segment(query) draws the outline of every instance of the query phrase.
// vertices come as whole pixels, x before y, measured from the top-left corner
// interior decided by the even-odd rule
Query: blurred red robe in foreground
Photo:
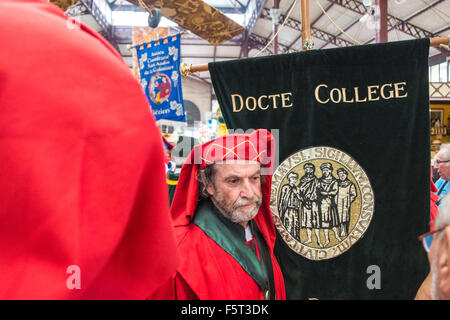
[[[440,197],[434,193],[438,191],[435,185],[431,179],[430,183],[431,187],[430,196],[430,232],[434,232],[434,221],[437,217],[439,212],[436,202],[439,198]]]
[[[168,212],[168,201],[161,136],[151,113],[145,96],[126,64],[113,47],[94,31],[82,24],[75,23],[53,4],[37,0],[20,1],[0,0],[0,39],[3,48],[0,55],[0,299],[145,299],[175,271],[177,261],[173,232]],[[75,289],[72,282],[78,275],[81,289]],[[77,274],[71,265],[80,270]]]

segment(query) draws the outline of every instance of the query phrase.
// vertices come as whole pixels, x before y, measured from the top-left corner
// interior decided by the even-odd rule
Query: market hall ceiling
[[[204,0],[206,11],[212,17],[217,12],[216,29],[212,20],[202,24],[202,15],[196,16],[194,11],[188,9],[202,4],[201,0],[172,1],[132,0],[136,5],[143,1],[149,9],[160,6],[168,19],[176,20],[174,13],[185,12],[178,18],[187,29],[178,25],[171,28],[173,32],[188,31],[182,36],[181,61],[190,64],[206,64],[213,61],[222,61],[254,56],[269,43],[273,34],[273,27],[274,5],[279,7],[278,22],[278,54],[302,51],[302,32],[300,0]],[[375,20],[377,16],[373,5],[376,0],[309,0],[311,34],[314,45],[313,49],[324,49],[364,44],[375,43]],[[388,41],[395,41],[429,37],[446,36],[450,35],[450,0],[387,0]],[[131,25],[111,25],[102,14],[102,2],[108,12],[127,11],[143,14],[147,11],[124,0],[80,0],[76,6],[84,8],[82,13],[69,9],[68,14],[85,16],[83,22],[87,22],[106,37],[120,52],[127,62],[131,65],[131,53],[128,47],[131,43]],[[430,62],[445,61],[450,53],[447,47],[430,48]],[[204,72],[197,76],[200,80],[210,82],[209,73]],[[272,42],[261,55],[273,54],[274,48]],[[195,24],[203,33],[203,39],[195,29]],[[168,8],[183,3],[183,8]],[[231,38],[222,42],[227,36]]]

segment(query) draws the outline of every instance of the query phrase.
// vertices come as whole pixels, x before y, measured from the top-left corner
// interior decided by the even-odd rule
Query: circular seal
[[[322,260],[334,258],[349,250],[364,234],[370,225],[374,210],[374,193],[368,177],[363,168],[348,154],[338,149],[325,146],[319,146],[300,150],[283,161],[273,174],[270,205],[275,226],[283,239],[290,248],[299,254],[311,260]]]

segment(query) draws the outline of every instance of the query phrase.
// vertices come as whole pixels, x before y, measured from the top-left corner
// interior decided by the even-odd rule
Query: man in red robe
[[[83,24],[75,23],[56,6],[45,1],[35,0],[0,0],[0,75],[0,299],[145,299],[174,272],[177,261],[174,236],[168,211],[168,201],[161,136],[142,89],[117,51],[97,33]]]
[[[166,283],[153,298],[166,299],[285,299],[285,291],[282,273],[273,252],[276,235],[269,205],[274,152],[274,137],[267,130],[257,130],[250,134],[234,134],[221,137],[194,148],[182,168],[171,209],[181,261],[173,278]]]

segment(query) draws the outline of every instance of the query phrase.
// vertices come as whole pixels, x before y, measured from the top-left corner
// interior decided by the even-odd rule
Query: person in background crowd
[[[168,212],[168,201],[161,137],[143,91],[118,52],[96,32],[81,23],[76,23],[53,4],[38,0],[1,0],[0,5],[0,40],[4,49],[0,51],[0,105],[3,113],[0,119],[0,267],[0,299],[145,299],[173,273],[177,265],[175,239]]]
[[[423,244],[424,248],[428,254],[430,264],[431,274],[428,287],[429,293],[428,297],[434,300],[450,300],[450,273],[449,269],[450,265],[450,196],[448,195],[443,198],[441,205],[439,214],[435,221],[435,230],[419,237]]]
[[[172,150],[174,146],[165,138],[167,137],[162,136],[163,141],[164,153],[164,158],[166,165],[171,161],[172,161],[171,154],[171,150]]]
[[[172,162],[171,152],[174,147],[173,143],[172,145],[163,135],[163,141],[165,156],[165,162],[167,177],[167,182],[169,198],[169,206],[171,205],[178,181],[179,175],[180,174],[176,172],[176,164],[173,160]]]
[[[437,216],[439,211],[438,206],[436,202],[439,198],[439,197],[436,193],[438,190],[435,185],[431,178],[430,185],[430,231],[434,231],[434,220],[435,220]],[[431,177],[433,173],[431,169]]]
[[[438,215],[439,209],[436,203],[439,197],[435,192],[438,191],[432,180],[433,171],[431,168],[430,173],[430,179],[431,177],[430,186],[431,187],[430,194],[430,232],[434,232],[434,222]],[[427,300],[431,299],[430,288],[431,274],[428,274],[424,281],[419,289],[415,298],[417,300]]]
[[[450,184],[448,183],[450,179],[450,144],[447,143],[442,145],[440,149],[435,158],[434,167],[439,173],[440,178],[435,183],[437,190],[437,194],[439,197],[436,203],[439,206],[441,200],[447,193],[450,188]]]
[[[284,280],[279,266],[273,252],[276,235],[269,206],[271,178],[275,148],[273,136],[267,130],[257,130],[250,134],[235,134],[224,136],[194,147],[182,168],[171,208],[171,212],[174,222],[181,262],[174,276],[151,298],[160,299],[230,299],[234,300],[285,299]]]
[[[440,178],[439,173],[436,166],[435,167],[435,163],[437,152],[436,155],[432,158],[431,163],[431,174],[432,182],[434,183]]]

